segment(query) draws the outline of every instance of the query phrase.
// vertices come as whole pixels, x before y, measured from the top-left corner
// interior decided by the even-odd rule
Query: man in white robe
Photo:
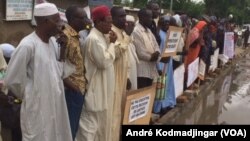
[[[115,72],[115,90],[114,101],[113,112],[112,133],[113,133],[112,137],[112,141],[119,141],[121,121],[124,109],[124,105],[126,97],[126,91],[128,75],[128,67],[129,63],[128,56],[128,46],[131,40],[130,39],[129,35],[125,32],[126,22],[126,13],[124,9],[122,7],[114,6],[111,10],[112,19],[113,21],[112,30],[116,33],[117,37],[117,41],[115,42],[119,45],[115,48],[115,56],[116,56],[114,64]],[[130,82],[129,79],[128,82]]]
[[[19,98],[22,99],[21,114],[22,141],[72,141],[69,121],[64,92],[64,88],[62,79],[68,76],[64,71],[65,63],[57,62],[53,47],[49,46],[49,37],[56,35],[59,31],[58,27],[61,21],[57,7],[51,3],[43,3],[35,6],[34,14],[37,24],[36,30],[24,38],[20,43],[12,55],[12,57],[8,65],[6,78],[5,79],[5,83],[9,89]]]
[[[111,131],[112,123],[113,102],[115,86],[115,74],[114,70],[115,50],[115,42],[117,38],[114,32],[110,32],[111,30],[112,19],[109,8],[105,6],[98,6],[92,10],[92,16],[94,24],[94,28],[92,28],[86,40],[86,44],[84,48],[85,57],[86,77],[88,81],[87,89],[87,93],[85,95],[85,101],[83,107],[80,123],[76,138],[77,141],[111,141],[112,137]],[[109,40],[107,40],[104,34],[109,34]]]
[[[139,64],[139,60],[137,55],[135,45],[134,47],[133,40],[135,40],[131,37],[132,42],[129,43],[128,48],[129,67],[129,79],[131,83],[131,88],[128,90],[136,90],[137,88],[137,65]],[[132,32],[134,30],[135,22],[135,18],[131,15],[126,15],[126,20],[128,25],[127,26],[126,30],[130,30],[127,32]]]

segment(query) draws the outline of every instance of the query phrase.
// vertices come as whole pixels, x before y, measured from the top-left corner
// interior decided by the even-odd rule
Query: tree
[[[250,17],[248,13],[250,12],[249,10],[250,2],[249,0],[204,0],[206,8],[206,12],[210,15],[214,15],[221,18],[225,18],[228,17],[229,14],[233,14],[234,18],[233,21],[239,24],[242,24],[247,21],[248,22],[250,22]]]
[[[122,0],[114,0],[113,3],[113,4],[118,5],[120,5]]]
[[[133,3],[133,7],[140,8],[142,8],[146,6],[148,0],[134,0]]]
[[[219,18],[227,18],[229,14],[232,14],[234,18],[233,17],[233,21],[239,24],[248,23],[250,22],[250,0],[204,0],[204,3],[195,3],[190,0],[173,0],[173,11],[181,11],[188,14],[188,15],[192,17],[199,18],[201,15],[206,14],[211,16],[214,15]],[[140,8],[145,7],[146,4],[148,0],[133,0],[133,7]],[[170,1],[172,0],[155,0],[160,4],[161,8],[166,9],[170,9]],[[114,4],[120,4],[122,0],[114,0]]]
[[[202,3],[195,3],[190,0],[173,0],[173,11],[175,12],[179,11],[180,12],[185,13],[193,17],[194,17],[198,18],[203,12],[204,14],[205,9],[205,5]],[[170,0],[163,0],[161,1],[162,3],[162,8],[167,9],[169,9],[170,5]]]

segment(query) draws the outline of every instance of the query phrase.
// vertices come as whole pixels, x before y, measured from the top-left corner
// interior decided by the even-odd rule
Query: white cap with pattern
[[[135,22],[135,20],[134,16],[130,15],[126,15],[126,21]]]
[[[55,4],[46,2],[44,3],[43,3],[35,5],[34,12],[34,16],[48,16],[53,15],[59,13],[59,12]]]
[[[13,52],[15,49],[16,48],[12,45],[7,43],[2,43],[4,44],[0,44],[0,48],[2,49],[3,53],[4,56],[8,58],[11,58],[11,56]]]

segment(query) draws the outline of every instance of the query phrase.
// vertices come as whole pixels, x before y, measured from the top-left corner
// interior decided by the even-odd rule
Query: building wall
[[[0,0],[0,44],[3,43],[9,43],[15,46],[17,46],[23,37],[29,34],[33,31],[35,27],[31,25],[31,20],[21,21],[6,21],[5,18],[5,1],[7,0]],[[87,1],[89,0],[47,0],[48,2],[52,2],[56,4],[58,8],[66,9],[69,5],[74,4],[80,5],[80,6],[84,7],[87,5]],[[137,13],[139,9],[129,9],[125,8],[127,13],[133,15],[137,20]]]
[[[4,0],[0,0],[0,43],[4,43],[5,42],[10,43],[16,46],[21,39],[23,37],[29,33],[33,30],[31,26],[29,21],[14,21],[16,22],[9,21],[5,21],[5,5]]]
[[[0,0],[0,44],[3,43],[9,43],[15,46],[17,46],[22,38],[30,33],[34,30],[34,28],[31,24],[31,22],[30,20],[24,21],[5,21],[5,0]],[[78,4],[84,7],[85,6],[87,5],[87,0],[46,0],[54,3],[60,8],[66,9],[69,5],[74,4]]]

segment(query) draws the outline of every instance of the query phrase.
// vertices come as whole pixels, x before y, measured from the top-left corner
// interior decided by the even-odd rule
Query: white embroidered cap
[[[0,48],[2,49],[3,53],[4,56],[8,58],[11,58],[11,56],[13,52],[15,49],[16,48],[12,45],[7,43],[2,43],[4,44],[0,44]]]
[[[34,16],[48,16],[53,15],[59,13],[59,12],[55,4],[46,2],[43,3],[35,5],[34,12]]]
[[[131,15],[126,15],[126,21],[135,22],[135,18]]]
[[[182,27],[182,22],[180,16],[181,15],[176,14],[172,17],[175,18],[177,26]]]

